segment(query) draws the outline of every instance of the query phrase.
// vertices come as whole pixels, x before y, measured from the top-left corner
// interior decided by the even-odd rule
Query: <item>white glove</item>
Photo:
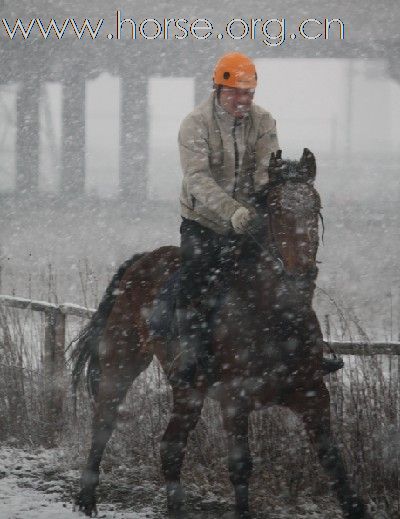
[[[249,225],[253,217],[250,211],[245,207],[241,205],[235,212],[231,218],[231,223],[233,228],[236,233],[241,234],[245,232]]]

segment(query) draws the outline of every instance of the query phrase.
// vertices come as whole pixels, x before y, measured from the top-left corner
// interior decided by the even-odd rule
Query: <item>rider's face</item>
[[[230,114],[235,117],[244,117],[250,110],[252,103],[255,91],[254,89],[245,89],[233,88],[224,86],[221,88],[219,100],[221,106]]]

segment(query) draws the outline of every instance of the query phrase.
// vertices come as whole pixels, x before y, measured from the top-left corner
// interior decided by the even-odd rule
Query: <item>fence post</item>
[[[63,399],[65,384],[65,358],[64,354],[65,344],[65,314],[59,309],[52,309],[45,312],[44,376],[45,376],[45,389],[47,404],[47,432],[46,443],[52,446],[55,444],[56,436],[61,432],[63,425]]]
[[[329,344],[331,341],[331,333],[330,322],[330,318],[329,314],[325,314],[325,326],[326,340]]]

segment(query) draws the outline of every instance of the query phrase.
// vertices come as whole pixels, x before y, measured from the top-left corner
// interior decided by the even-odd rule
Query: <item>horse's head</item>
[[[317,276],[316,257],[319,242],[318,231],[318,220],[321,208],[320,197],[313,185],[316,174],[316,164],[314,155],[306,147],[299,161],[283,161],[281,155],[281,151],[271,155],[269,167],[269,181],[264,192],[259,197],[260,208],[263,214],[267,230],[267,245],[272,252],[276,263],[281,266],[282,273],[286,278],[304,282],[313,282]]]

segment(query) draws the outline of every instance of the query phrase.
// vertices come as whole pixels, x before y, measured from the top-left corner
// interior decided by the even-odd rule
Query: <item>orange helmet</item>
[[[215,84],[236,88],[247,89],[252,89],[256,87],[257,83],[257,76],[254,63],[244,54],[237,52],[232,52],[221,57],[215,66],[213,78]]]

